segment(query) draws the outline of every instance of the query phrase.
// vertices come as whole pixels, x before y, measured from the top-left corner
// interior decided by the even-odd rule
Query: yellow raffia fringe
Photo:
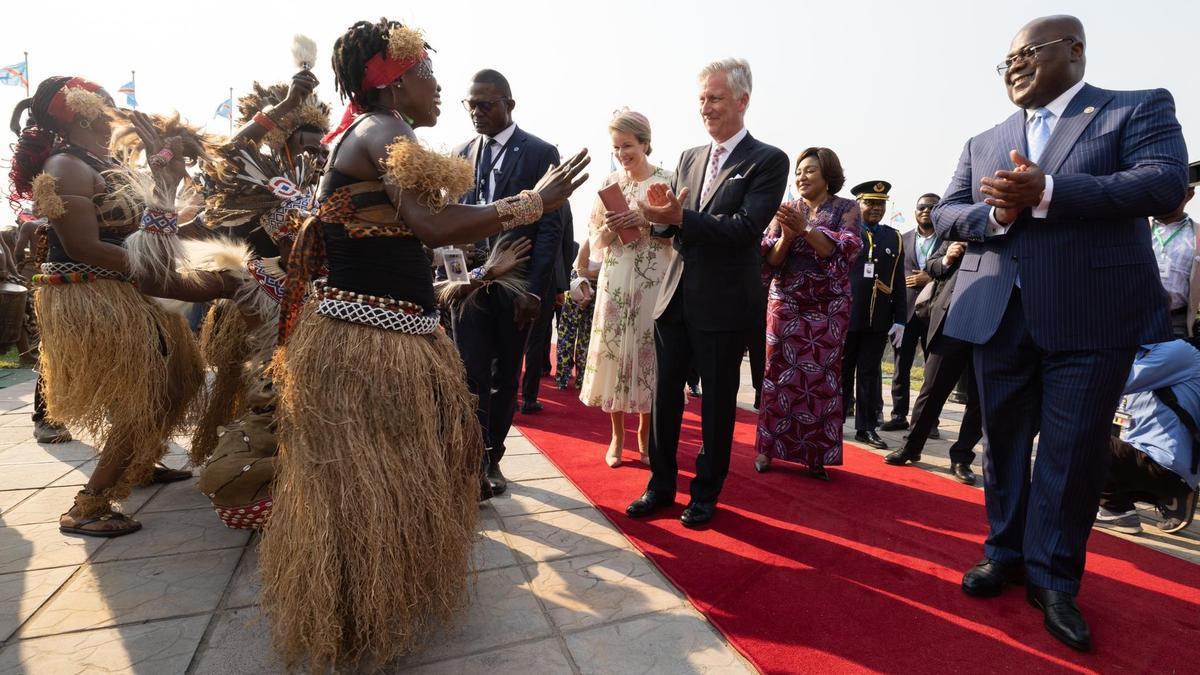
[[[245,364],[251,352],[251,330],[243,315],[231,301],[223,300],[212,305],[201,327],[200,346],[205,362],[215,369],[215,376],[207,395],[207,401],[192,438],[189,454],[192,464],[198,466],[208,459],[218,444],[218,427],[228,424],[245,411],[244,391],[248,383]]]
[[[71,87],[66,90],[65,104],[67,108],[78,117],[90,121],[96,119],[104,113],[108,107],[103,98],[94,92],[80,87]]]
[[[57,179],[52,175],[45,173],[41,173],[33,179],[31,189],[35,214],[50,219],[57,219],[66,214],[66,207],[64,202],[57,192]]]
[[[418,29],[403,26],[399,26],[389,30],[388,41],[388,49],[390,60],[403,60],[419,57],[425,50],[425,40],[423,32]]]
[[[129,495],[131,488],[149,479],[155,462],[164,456],[171,433],[184,423],[203,378],[199,355],[183,317],[163,311],[126,282],[102,280],[91,283],[38,288],[34,300],[41,330],[40,372],[44,380],[48,418],[85,430],[99,441],[102,462],[113,452],[130,454],[129,466],[115,485],[104,493],[114,503]]]
[[[312,103],[304,103],[291,113],[284,116],[277,122],[278,126],[265,135],[264,142],[269,148],[276,151],[282,148],[292,134],[302,126],[310,125],[328,131],[330,124],[330,115],[327,107]]]
[[[385,162],[384,183],[421,194],[423,202],[435,213],[455,202],[474,185],[474,174],[472,164],[464,158],[453,157],[432,151],[407,138],[401,138],[389,145]]]
[[[456,617],[465,604],[483,449],[474,396],[467,390],[461,359],[445,333],[417,336],[354,324],[316,315],[312,303],[303,309],[297,327],[277,354],[272,368],[279,396],[279,472],[273,487],[274,507],[262,544],[263,605],[271,621],[275,646],[291,666],[301,665],[315,671],[384,663],[421,645],[426,636]]]

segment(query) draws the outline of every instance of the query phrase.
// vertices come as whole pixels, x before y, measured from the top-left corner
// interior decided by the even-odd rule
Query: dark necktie
[[[493,164],[492,145],[492,139],[487,136],[483,137],[484,148],[481,154],[480,162],[477,168],[478,174],[477,181],[479,202],[485,202],[489,201],[489,185],[491,170]]]

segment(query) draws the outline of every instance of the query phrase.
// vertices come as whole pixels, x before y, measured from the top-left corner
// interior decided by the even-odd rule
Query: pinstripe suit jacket
[[[1015,148],[1027,156],[1024,110],[967,142],[950,185],[932,215],[936,231],[944,239],[970,242],[962,259],[945,334],[977,344],[985,344],[996,331],[1019,276],[1026,324],[1037,347],[1052,351],[1131,347],[1171,339],[1166,296],[1159,280],[1146,217],[1176,209],[1186,193],[1187,153],[1171,95],[1167,90],[1113,91],[1086,85],[1075,96],[1056,125],[1038,164],[1055,181],[1047,218],[1034,220],[1027,208],[1005,235],[984,239],[990,211],[980,191],[980,179],[1012,168],[1009,151]]]

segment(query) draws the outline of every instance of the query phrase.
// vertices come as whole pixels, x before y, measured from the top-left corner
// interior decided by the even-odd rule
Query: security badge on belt
[[[1120,405],[1114,415],[1113,424],[1121,429],[1122,433],[1129,428],[1132,420],[1132,417],[1128,411],[1127,404],[1127,397],[1122,397]]]

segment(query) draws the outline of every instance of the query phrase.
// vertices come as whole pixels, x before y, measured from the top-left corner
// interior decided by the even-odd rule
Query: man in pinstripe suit
[[[1027,598],[1044,613],[1045,626],[1055,637],[1077,650],[1090,649],[1090,632],[1075,603],[1084,566],[1085,548],[1107,470],[1109,426],[1138,345],[1170,339],[1170,324],[1145,217],[1173,209],[1185,194],[1187,169],[1186,150],[1171,95],[1166,90],[1108,91],[1084,83],[1084,28],[1073,16],[1037,18],[1020,30],[999,70],[1017,113],[967,142],[946,196],[932,214],[937,232],[943,239],[968,241],[944,334],[976,344],[974,356],[987,444],[984,467],[989,534],[984,546],[985,559],[964,575],[962,589],[973,596],[998,596],[1007,583],[1028,580]],[[1030,470],[1033,437],[1040,433],[1036,465]]]

